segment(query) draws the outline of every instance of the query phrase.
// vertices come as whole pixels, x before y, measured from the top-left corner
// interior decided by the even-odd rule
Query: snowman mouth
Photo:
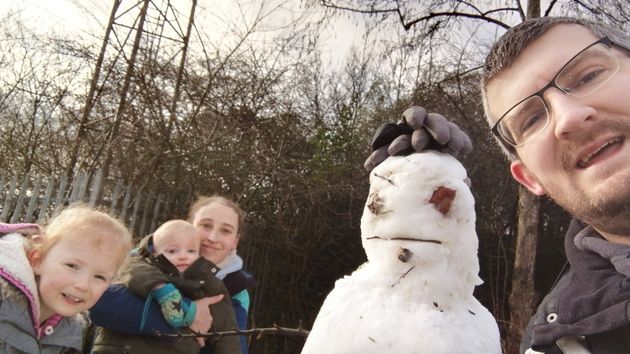
[[[71,302],[78,303],[76,304],[84,302],[84,300],[77,298],[67,294],[62,294],[63,297],[67,300]]]
[[[409,241],[420,242],[429,243],[433,243],[441,245],[442,243],[441,241],[429,239],[425,239],[408,237],[399,237],[385,238],[378,236],[372,236],[365,239],[370,240],[374,239],[387,240],[394,240]]]

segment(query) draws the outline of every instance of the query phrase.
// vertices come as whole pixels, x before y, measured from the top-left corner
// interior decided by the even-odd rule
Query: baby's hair
[[[177,233],[184,231],[188,231],[196,235],[197,231],[195,227],[188,221],[184,220],[174,219],[176,220],[170,220],[162,224],[153,234],[153,240],[154,250],[164,240],[173,236]]]
[[[104,212],[95,209],[83,204],[73,204],[55,214],[44,226],[44,233],[43,237],[37,238],[38,242],[32,242],[31,248],[40,252],[43,258],[49,250],[63,238],[78,237],[89,238],[98,247],[116,248],[120,257],[117,264],[121,265],[132,245],[132,238],[131,234],[125,225],[119,220]]]
[[[209,197],[207,196],[199,196],[190,208],[188,216],[188,220],[192,223],[194,219],[197,212],[201,209],[206,206],[214,203],[218,203],[230,208],[237,214],[238,219],[237,232],[242,239],[243,235],[243,230],[245,215],[244,211],[240,207],[237,203],[225,197],[218,195],[213,195]]]

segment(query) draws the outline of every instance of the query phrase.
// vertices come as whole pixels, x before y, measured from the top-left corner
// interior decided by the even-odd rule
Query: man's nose
[[[585,102],[584,98],[580,98],[566,94],[556,89],[550,89],[545,94],[545,100],[548,106],[550,118],[554,128],[554,135],[560,140],[569,138],[575,132],[587,129],[597,116],[597,110]]]

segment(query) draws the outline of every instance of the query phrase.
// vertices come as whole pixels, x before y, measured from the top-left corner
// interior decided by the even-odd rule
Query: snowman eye
[[[369,195],[367,201],[366,206],[374,215],[378,215],[381,214],[383,206],[383,200],[379,197],[378,193],[374,192]]]
[[[449,211],[453,200],[456,194],[455,190],[445,187],[440,186],[434,191],[428,203],[434,204],[435,208],[439,211],[445,216]]]

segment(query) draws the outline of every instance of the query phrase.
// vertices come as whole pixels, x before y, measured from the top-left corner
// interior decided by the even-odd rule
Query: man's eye
[[[523,122],[520,128],[520,135],[523,137],[527,137],[527,136],[536,132],[544,122],[546,117],[546,111],[538,111],[530,115],[523,119]]]
[[[604,69],[596,69],[587,72],[579,77],[577,81],[574,86],[574,90],[583,87],[591,85],[597,85],[602,80],[600,79],[605,71]]]

